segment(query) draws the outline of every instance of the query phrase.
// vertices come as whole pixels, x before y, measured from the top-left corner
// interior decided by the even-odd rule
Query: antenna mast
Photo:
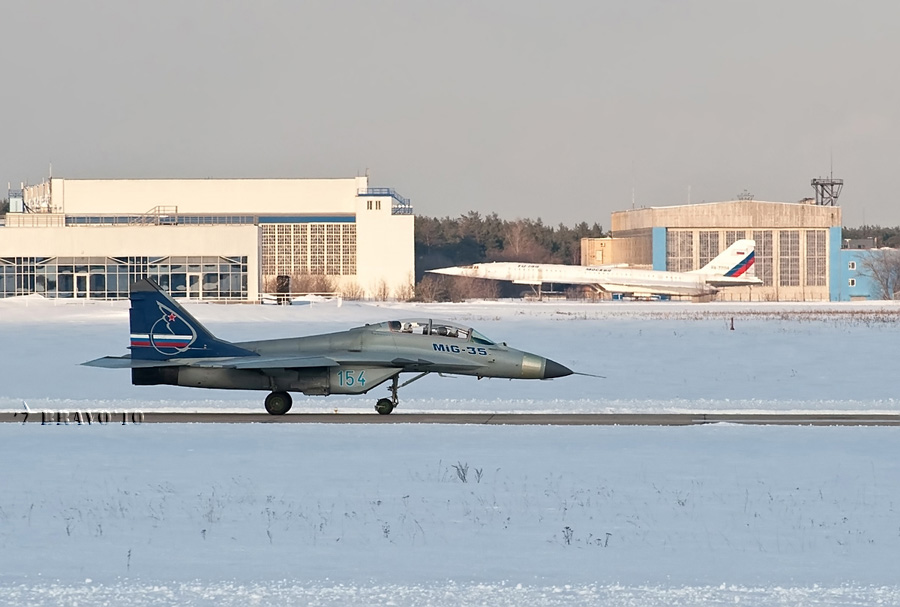
[[[832,176],[825,178],[815,178],[811,180],[811,184],[816,193],[816,205],[823,206],[837,206],[837,202],[843,186],[843,179],[836,179]]]

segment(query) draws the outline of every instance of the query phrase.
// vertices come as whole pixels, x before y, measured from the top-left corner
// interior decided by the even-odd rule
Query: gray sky
[[[608,226],[611,211],[638,206],[677,204],[694,202],[732,199],[746,188],[759,200],[794,201],[813,194],[809,179],[828,174],[832,155],[835,176],[846,180],[841,202],[845,224],[900,225],[900,211],[891,182],[900,175],[900,1],[675,1],[233,2],[170,1],[118,2],[14,1],[3,3],[0,63],[7,88],[0,104],[0,183],[39,182],[49,173],[66,178],[256,177],[347,177],[370,171],[371,186],[393,187],[412,200],[418,215],[455,216],[470,210],[571,225],[582,220]]]

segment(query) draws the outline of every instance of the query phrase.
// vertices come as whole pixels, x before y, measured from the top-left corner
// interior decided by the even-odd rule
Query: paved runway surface
[[[308,423],[369,424],[462,424],[501,425],[611,425],[680,426],[722,423],[757,425],[856,426],[900,426],[900,414],[741,414],[691,413],[681,414],[564,414],[466,413],[407,413],[398,412],[388,415],[379,415],[375,413],[297,413],[280,416],[272,416],[265,413],[197,413],[125,412],[27,411],[0,411],[0,422],[63,425],[161,423]]]

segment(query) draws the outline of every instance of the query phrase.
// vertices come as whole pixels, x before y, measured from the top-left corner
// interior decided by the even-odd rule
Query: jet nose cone
[[[432,273],[445,275],[456,276],[461,276],[465,275],[463,269],[458,267],[450,267],[446,268],[441,268],[437,269],[427,270],[427,272]]]
[[[543,378],[548,379],[567,376],[573,374],[573,371],[566,367],[552,360],[547,359],[545,365]]]

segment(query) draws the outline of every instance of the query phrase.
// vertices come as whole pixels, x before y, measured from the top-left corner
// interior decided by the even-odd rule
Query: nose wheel
[[[398,375],[393,375],[389,389],[391,393],[391,398],[381,398],[376,402],[375,409],[378,414],[387,415],[391,413],[398,404],[399,402],[397,394],[399,389],[398,382]]]
[[[429,374],[429,372],[425,371],[408,380],[402,384],[398,385],[399,374],[392,377],[391,385],[389,387],[391,394],[391,398],[383,398],[378,400],[375,406],[376,412],[383,415],[390,414],[399,403],[397,394],[399,389],[416,381]]]
[[[387,398],[382,398],[377,401],[375,408],[378,414],[385,415],[390,414],[396,406],[391,399]]]

